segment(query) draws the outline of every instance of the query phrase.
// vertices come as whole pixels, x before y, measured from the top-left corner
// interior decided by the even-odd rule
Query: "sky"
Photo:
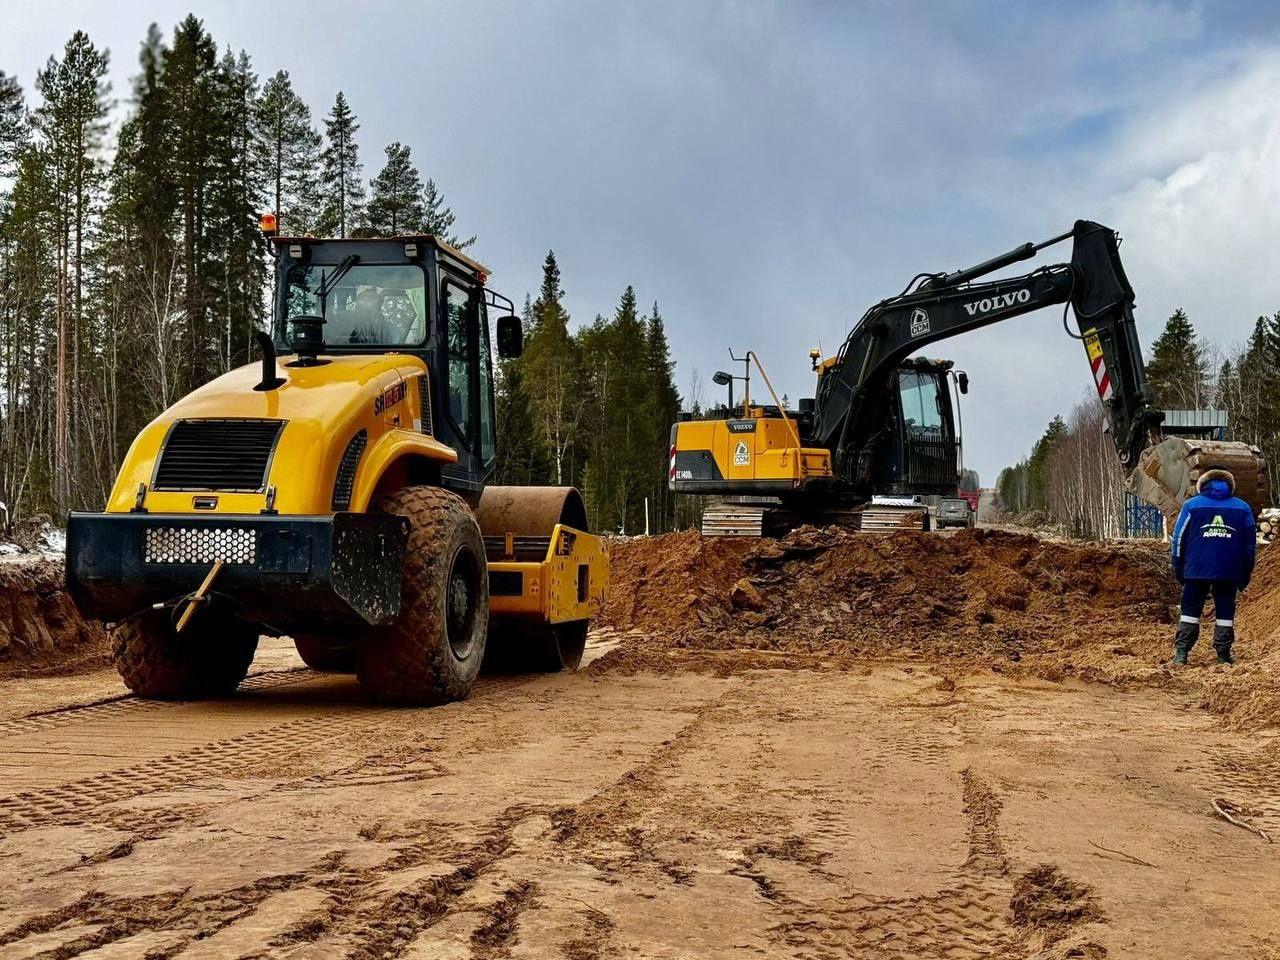
[[[554,249],[574,324],[611,312],[628,283],[646,307],[656,301],[665,319],[681,392],[706,402],[720,398],[711,374],[729,367],[729,351],[756,350],[777,388],[794,399],[814,392],[807,351],[834,352],[868,305],[897,292],[918,272],[956,269],[1069,229],[1076,219],[1095,219],[1120,231],[1143,344],[1149,348],[1169,313],[1182,306],[1208,341],[1227,354],[1247,337],[1258,314],[1280,312],[1280,6],[1273,3],[1042,2],[1038,3],[812,2],[484,2],[397,3],[95,2],[0,0],[0,67],[31,90],[37,69],[80,27],[111,53],[113,92],[125,112],[141,39],[152,20],[167,34],[188,11],[199,16],[220,46],[247,50],[262,78],[285,68],[318,122],[341,89],[357,114],[366,176],[376,174],[386,142],[408,143],[423,174],[436,179],[497,288],[518,301],[538,287],[546,250]],[[990,486],[1000,468],[1023,457],[1052,416],[1086,399],[1093,387],[1083,349],[1062,331],[1060,310],[1045,310],[933,345],[925,353],[955,360],[972,382],[963,406],[966,463]],[[1044,263],[1070,259],[1065,245],[1048,249]]]

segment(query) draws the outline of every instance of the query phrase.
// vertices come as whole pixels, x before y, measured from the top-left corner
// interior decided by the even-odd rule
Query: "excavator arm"
[[[1088,221],[1077,221],[1072,231],[1038,244],[1029,243],[967,270],[917,277],[907,292],[874,305],[848,336],[832,368],[822,378],[815,406],[814,442],[833,451],[834,473],[856,484],[868,474],[880,425],[873,400],[881,395],[903,360],[930,344],[1049,306],[1070,303],[1089,357],[1100,397],[1110,413],[1112,438],[1122,465],[1133,467],[1144,449],[1157,440],[1163,414],[1149,407],[1140,347],[1132,311],[1134,295],[1119,258],[1117,237],[1110,228]],[[1072,262],[1045,266],[1025,275],[984,282],[974,280],[1035,255],[1043,248],[1072,238]]]

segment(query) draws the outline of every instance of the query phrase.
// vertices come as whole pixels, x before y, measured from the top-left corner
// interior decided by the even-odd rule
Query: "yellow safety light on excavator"
[[[274,213],[263,213],[260,218],[260,229],[263,235],[267,237],[275,236],[277,232],[277,219]]]

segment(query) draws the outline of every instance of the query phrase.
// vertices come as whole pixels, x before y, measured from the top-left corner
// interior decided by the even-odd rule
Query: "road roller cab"
[[[463,253],[429,236],[365,239],[278,238],[264,222],[276,262],[271,332],[259,334],[262,361],[230,371],[181,399],[143,429],[127,454],[103,513],[71,515],[68,527],[68,584],[84,613],[114,623],[116,662],[130,688],[159,698],[228,693],[245,674],[260,634],[289,634],[312,667],[356,672],[374,696],[391,702],[439,702],[467,695],[482,660],[499,669],[576,669],[590,618],[602,608],[608,583],[608,552],[588,528],[581,495],[572,488],[489,486],[496,464],[492,353],[511,358],[520,354],[522,333],[510,300],[486,288],[487,269]]]

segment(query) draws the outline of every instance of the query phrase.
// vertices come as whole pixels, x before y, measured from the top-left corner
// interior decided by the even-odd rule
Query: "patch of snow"
[[[41,531],[38,549],[40,553],[54,557],[62,557],[65,553],[67,544],[65,531],[55,527],[48,526]]]

